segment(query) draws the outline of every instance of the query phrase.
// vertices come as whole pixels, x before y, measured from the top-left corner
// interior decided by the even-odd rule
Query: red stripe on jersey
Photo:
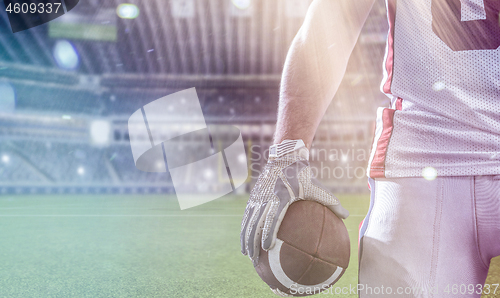
[[[396,4],[396,0],[387,0],[387,4],[389,27],[389,31],[388,38],[387,42],[388,48],[385,64],[387,75],[387,79],[383,86],[383,92],[387,94],[392,94],[391,89],[392,80],[393,76],[394,54],[394,30],[395,24]]]
[[[396,101],[396,102],[395,106],[396,110],[402,110],[402,105],[403,99],[399,97],[398,97]]]
[[[390,139],[392,135],[393,127],[393,122],[394,114],[396,110],[392,109],[383,109],[382,120],[383,129],[380,137],[378,140],[377,145],[372,162],[370,166],[370,178],[385,178],[385,163],[386,155]]]

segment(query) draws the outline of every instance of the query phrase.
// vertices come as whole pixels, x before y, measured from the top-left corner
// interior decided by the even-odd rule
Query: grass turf
[[[246,204],[246,197],[226,197],[195,208],[180,211],[175,197],[153,195],[131,196],[3,196],[0,200],[0,295],[6,297],[276,297],[260,279],[247,257],[241,255],[239,245],[240,220]],[[357,282],[357,242],[358,226],[368,208],[368,196],[345,195],[340,197],[343,204],[352,214],[345,222],[351,237],[351,262],[345,274],[335,287],[355,286]],[[498,283],[500,276],[500,262],[494,262],[487,283]],[[342,297],[356,297],[356,295],[342,295]]]

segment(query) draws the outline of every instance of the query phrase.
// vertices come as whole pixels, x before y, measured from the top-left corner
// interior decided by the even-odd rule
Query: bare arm
[[[363,25],[375,0],[316,0],[310,5],[305,21],[294,40],[288,52],[281,83],[278,118],[274,142],[279,143],[286,139],[302,139],[308,148],[310,148],[315,132],[328,106],[336,93],[346,69],[347,63],[357,40]]]

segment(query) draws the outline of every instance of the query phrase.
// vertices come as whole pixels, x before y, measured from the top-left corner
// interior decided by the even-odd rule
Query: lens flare
[[[78,68],[79,60],[78,53],[70,42],[65,40],[60,40],[55,43],[53,52],[54,58],[57,64],[60,68],[72,70]]]
[[[136,5],[127,3],[123,3],[119,5],[118,6],[116,12],[119,17],[125,19],[134,19],[138,17],[139,13],[139,9]]]
[[[250,0],[231,0],[234,6],[241,10],[248,9],[250,6],[252,1]]]

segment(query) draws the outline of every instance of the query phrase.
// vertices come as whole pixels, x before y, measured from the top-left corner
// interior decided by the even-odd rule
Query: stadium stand
[[[136,170],[131,152],[127,127],[128,117],[147,103],[179,90],[196,87],[207,124],[222,124],[235,125],[241,129],[248,156],[251,178],[243,188],[249,190],[265,161],[266,151],[272,140],[279,95],[280,76],[287,50],[304,17],[307,6],[289,8],[291,1],[255,0],[254,10],[242,13],[224,5],[231,1],[215,0],[201,0],[193,16],[179,15],[172,6],[154,0],[148,6],[140,7],[143,17],[135,20],[117,19],[117,38],[114,42],[85,39],[71,39],[80,60],[78,68],[71,70],[61,69],[52,56],[52,47],[58,38],[53,37],[48,24],[14,34],[0,31],[0,81],[12,87],[16,95],[14,112],[0,114],[0,192],[5,193],[173,192],[172,184],[168,173],[147,173]],[[312,163],[322,181],[334,190],[348,192],[366,191],[366,179],[363,175],[373,130],[373,112],[376,107],[387,104],[387,99],[378,91],[387,26],[383,1],[377,1],[355,49],[339,91],[318,130],[312,152]],[[73,12],[83,19],[98,10],[115,9],[119,1],[82,1]],[[93,144],[89,127],[94,120],[110,122],[109,144],[101,145]],[[0,14],[0,27],[8,27],[7,14]],[[340,108],[342,119],[328,116]],[[173,126],[181,124],[170,119]],[[159,10],[167,12],[160,17]],[[352,105],[354,99],[361,104]]]

